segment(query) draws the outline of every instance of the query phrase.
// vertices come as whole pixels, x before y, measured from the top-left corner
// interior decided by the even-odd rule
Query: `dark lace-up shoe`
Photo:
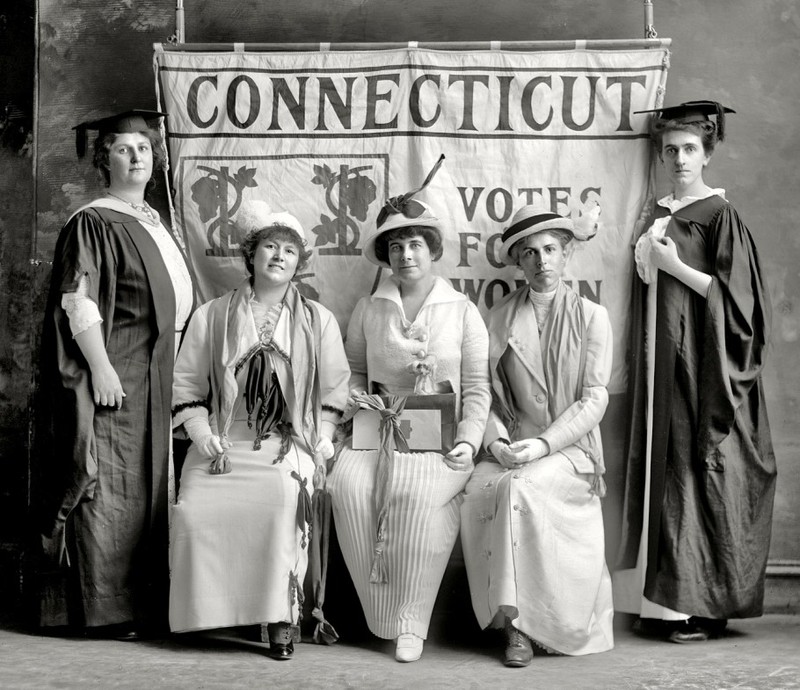
[[[669,641],[680,644],[684,644],[696,642],[700,642],[719,637],[723,634],[727,623],[727,619],[710,619],[699,617],[692,617],[676,626],[669,636]]]
[[[504,664],[508,667],[524,667],[529,665],[533,658],[533,651],[531,641],[529,637],[514,627],[509,619],[506,619],[505,629],[506,645],[504,656]]]

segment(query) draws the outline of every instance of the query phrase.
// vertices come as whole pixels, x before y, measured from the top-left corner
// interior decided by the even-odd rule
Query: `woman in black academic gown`
[[[189,270],[173,237],[143,197],[154,172],[161,167],[166,154],[160,132],[149,125],[162,114],[148,111],[131,111],[78,126],[79,156],[85,143],[86,129],[98,130],[93,159],[106,185],[106,194],[74,212],[60,232],[56,246],[41,349],[41,395],[34,479],[43,554],[38,591],[40,625],[86,628],[98,634],[131,637],[166,620],[167,574],[167,501],[171,430],[170,411],[175,344],[192,309],[193,293]]]
[[[733,111],[713,101],[695,101],[656,111],[650,131],[661,162],[672,183],[672,193],[658,202],[648,228],[636,243],[635,313],[632,382],[632,418],[626,482],[621,559],[614,577],[615,610],[640,615],[638,630],[658,633],[674,642],[702,641],[723,632],[728,619],[762,615],[765,571],[769,546],[776,470],[764,400],[762,373],[770,332],[770,306],[768,289],[753,238],[722,190],[709,187],[703,177],[716,144],[724,138],[724,116]]]

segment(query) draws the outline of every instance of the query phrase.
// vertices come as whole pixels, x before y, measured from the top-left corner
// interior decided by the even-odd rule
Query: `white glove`
[[[214,457],[224,452],[223,446],[219,436],[213,433],[207,419],[202,416],[195,416],[184,421],[183,425],[189,437],[195,445],[202,457]]]
[[[509,470],[515,466],[506,459],[506,450],[508,447],[508,442],[504,439],[498,439],[490,443],[487,448],[492,455],[499,464]]]
[[[549,447],[547,443],[541,439],[537,438],[523,439],[507,445],[503,445],[499,450],[502,457],[501,464],[508,467],[520,466],[540,459],[549,454]]]
[[[319,465],[322,464],[324,465],[326,461],[333,457],[334,453],[334,447],[331,439],[325,436],[321,436],[315,446],[313,451],[315,464]]]
[[[444,456],[444,463],[453,470],[458,471],[471,471],[474,467],[473,463],[474,451],[473,447],[468,443],[464,442],[460,442]]]

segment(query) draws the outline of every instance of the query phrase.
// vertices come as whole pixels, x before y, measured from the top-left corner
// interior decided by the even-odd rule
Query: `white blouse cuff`
[[[66,292],[62,294],[61,305],[67,315],[69,324],[73,337],[87,330],[92,326],[102,322],[98,306],[88,295],[88,280],[85,275],[80,277],[76,292]]]

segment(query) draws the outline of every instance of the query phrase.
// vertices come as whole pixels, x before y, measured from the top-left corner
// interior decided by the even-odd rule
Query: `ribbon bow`
[[[254,353],[249,363],[244,395],[246,404],[248,428],[252,428],[253,422],[252,416],[256,412],[256,437],[254,441],[253,450],[260,450],[262,440],[268,437],[270,432],[276,424],[280,423],[284,416],[285,404],[277,376],[272,367],[267,350],[262,347]]]
[[[390,215],[397,214],[404,215],[409,218],[416,218],[424,213],[426,207],[412,198],[425,188],[431,181],[440,167],[445,158],[445,154],[441,154],[439,158],[419,188],[391,198],[387,199],[384,205],[380,211],[377,218],[377,226],[380,227],[387,219]]]
[[[388,583],[388,577],[383,554],[386,537],[386,527],[388,511],[388,501],[391,491],[391,465],[396,447],[402,452],[408,452],[408,445],[400,426],[400,417],[407,399],[401,396],[389,396],[387,405],[380,396],[363,393],[355,393],[352,398],[361,408],[377,410],[380,414],[378,461],[376,471],[376,484],[375,500],[378,516],[373,558],[370,574],[370,583]]]

